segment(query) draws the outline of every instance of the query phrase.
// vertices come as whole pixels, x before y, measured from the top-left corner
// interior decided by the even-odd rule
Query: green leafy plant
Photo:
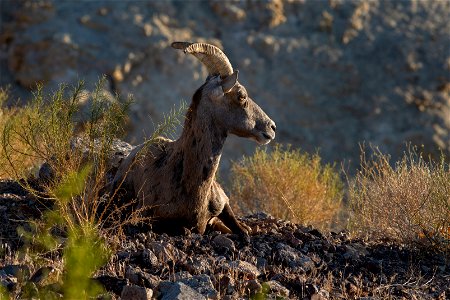
[[[252,157],[244,157],[242,161],[232,165],[232,201],[242,212],[267,211],[277,217],[304,224],[311,224],[320,228],[328,228],[333,222],[341,206],[343,184],[333,166],[327,164],[323,165],[318,154],[310,155],[299,150],[292,150],[290,146],[284,147],[277,145],[270,153],[265,150],[257,150]]]
[[[69,299],[77,299],[82,298],[86,299],[97,295],[104,292],[102,287],[90,278],[98,268],[107,262],[111,253],[108,249],[104,241],[100,236],[96,228],[92,226],[86,226],[82,227],[78,227],[70,231],[68,236],[68,240],[65,246],[63,255],[65,275],[63,281],[64,298]]]

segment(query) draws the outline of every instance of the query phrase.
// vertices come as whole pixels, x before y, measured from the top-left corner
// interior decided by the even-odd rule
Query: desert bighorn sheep
[[[174,42],[172,47],[194,55],[206,66],[209,74],[205,82],[194,94],[186,116],[183,130],[179,139],[175,141],[162,138],[156,143],[149,146],[141,145],[136,147],[122,163],[113,181],[113,189],[120,186],[138,200],[140,207],[149,208],[148,214],[154,221],[153,225],[166,231],[177,232],[184,227],[203,234],[209,221],[217,221],[216,217],[235,233],[247,235],[249,228],[237,220],[229,204],[229,200],[219,183],[215,179],[224,143],[229,133],[255,140],[260,144],[266,144],[275,138],[275,124],[248,95],[246,89],[238,81],[238,71],[233,69],[228,59],[220,49],[210,44],[200,43]]]

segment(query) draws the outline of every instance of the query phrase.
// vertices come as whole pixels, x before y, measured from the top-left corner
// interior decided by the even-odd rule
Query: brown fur
[[[123,187],[131,191],[132,197],[137,197],[140,207],[149,208],[149,216],[155,219],[154,225],[160,227],[164,231],[179,232],[184,227],[203,234],[209,221],[217,216],[231,231],[244,234],[250,229],[237,221],[229,205],[229,200],[219,183],[215,179],[224,143],[229,133],[253,139],[261,143],[266,143],[275,137],[275,124],[246,94],[245,88],[236,82],[230,92],[224,94],[221,87],[224,80],[212,75],[194,95],[186,117],[183,131],[180,138],[175,141],[161,138],[154,144],[137,146],[121,165],[113,183],[114,189],[123,182]]]

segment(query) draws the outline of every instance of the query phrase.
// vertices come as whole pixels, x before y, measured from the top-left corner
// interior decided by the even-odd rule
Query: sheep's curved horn
[[[232,66],[227,57],[219,48],[213,45],[205,43],[174,42],[171,46],[176,49],[182,50],[186,53],[190,53],[196,57],[204,64],[208,71],[209,75],[215,75],[219,74],[223,78],[233,74],[233,70]]]

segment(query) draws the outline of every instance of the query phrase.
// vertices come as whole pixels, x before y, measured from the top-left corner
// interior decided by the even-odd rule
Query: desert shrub
[[[366,151],[362,149],[361,162],[361,169],[349,183],[349,198],[351,214],[350,227],[353,231],[369,236],[393,239],[408,244],[436,247],[438,249],[449,249],[450,231],[450,175],[449,166],[442,154],[441,161],[434,161],[423,157],[417,148],[409,147],[400,161],[391,166],[389,156],[374,148],[370,160],[366,156]]]
[[[10,116],[1,129],[1,159],[3,163],[0,167],[7,176],[18,180],[30,192],[39,197],[49,198],[54,201],[67,225],[89,223],[95,222],[95,215],[96,209],[100,203],[98,195],[99,190],[105,185],[105,176],[107,161],[114,138],[121,133],[121,124],[123,124],[130,101],[109,101],[102,92],[105,79],[101,79],[97,85],[95,91],[90,94],[89,111],[84,131],[78,134],[84,140],[83,147],[74,147],[73,140],[76,125],[74,121],[81,108],[86,97],[82,81],[70,91],[64,84],[51,95],[45,96],[40,85],[29,104],[23,107]],[[89,180],[89,186],[83,194],[79,193],[68,201],[63,201],[59,194],[60,187],[66,185],[86,164],[91,164]],[[37,189],[32,184],[33,174],[43,162],[46,162],[51,178]]]
[[[9,97],[9,87],[0,87],[0,117],[2,114],[2,112],[4,108],[3,106],[4,106]]]
[[[327,228],[335,221],[336,215],[340,208],[342,197],[342,182],[334,167],[328,164],[322,164],[319,154],[311,155],[300,151],[278,145],[270,152],[258,149],[252,157],[245,157],[240,162],[232,164],[232,203],[242,212],[266,211],[277,217],[304,224],[311,224],[320,228]]]
[[[82,82],[70,89],[65,85],[61,85],[57,91],[50,95],[44,95],[42,87],[39,86],[29,104],[19,109],[10,115],[0,128],[0,173],[17,180],[30,192],[38,197],[48,198],[54,202],[65,221],[65,226],[72,226],[97,223],[100,227],[106,223],[113,228],[117,229],[121,207],[115,207],[113,213],[103,214],[101,210],[106,210],[111,204],[111,197],[101,197],[101,192],[108,182],[109,160],[112,155],[111,148],[115,139],[123,133],[123,127],[131,100],[121,101],[117,98],[111,100],[103,90],[107,79],[103,78],[98,82],[94,91],[90,93],[84,90]],[[185,106],[181,104],[179,109],[173,109],[156,128],[152,136],[147,139],[146,143],[154,142],[157,136],[172,133],[180,122],[179,116],[185,111]],[[87,165],[91,166],[88,172],[86,187],[67,201],[63,201],[61,188],[65,186],[81,185],[77,182],[78,174],[85,171]],[[39,187],[35,188],[34,174],[45,161],[49,180],[40,183]],[[99,219],[99,216],[112,219],[111,220]],[[75,132],[78,139],[74,142]],[[129,221],[133,221],[130,215]]]
[[[15,107],[9,107],[11,108],[6,107],[6,101],[10,99],[9,92],[9,87],[2,87],[0,90],[0,134],[3,130],[3,129],[7,123],[11,122],[11,120],[17,113],[23,109]],[[0,179],[2,178],[11,177],[8,175],[14,172],[10,165],[6,160],[6,157],[4,152],[3,147],[0,147]],[[33,160],[30,158],[28,158],[24,160],[23,159],[22,164],[27,166],[30,170],[33,164]],[[14,148],[22,148],[18,141],[14,141]]]
[[[122,102],[117,99],[111,101],[102,90],[106,80],[102,78],[92,93],[84,91],[82,82],[71,89],[63,85],[55,92],[48,96],[44,95],[42,87],[39,87],[28,105],[14,111],[10,110],[0,124],[0,174],[15,179],[29,192],[46,203],[51,204],[39,220],[30,220],[28,228],[19,228],[19,233],[24,239],[25,245],[23,251],[30,260],[35,269],[48,262],[49,253],[57,260],[61,262],[63,275],[59,282],[67,299],[88,298],[99,294],[102,290],[90,278],[99,267],[107,261],[110,252],[106,249],[114,246],[112,242],[113,233],[118,233],[124,224],[142,221],[138,211],[134,211],[124,220],[120,218],[121,213],[130,203],[114,208],[112,213],[104,214],[99,210],[111,204],[111,197],[102,197],[102,190],[107,183],[109,170],[108,161],[112,154],[111,149],[114,139],[122,133],[130,100]],[[157,136],[174,130],[185,107],[181,105],[180,109],[173,109],[145,143],[153,143]],[[26,295],[45,299],[54,295],[43,287],[36,287],[29,282],[22,282],[20,290]],[[35,178],[35,171],[44,161],[47,165],[48,175],[44,180]],[[74,143],[74,134],[81,138],[81,143]],[[83,118],[82,126],[75,122]]]

